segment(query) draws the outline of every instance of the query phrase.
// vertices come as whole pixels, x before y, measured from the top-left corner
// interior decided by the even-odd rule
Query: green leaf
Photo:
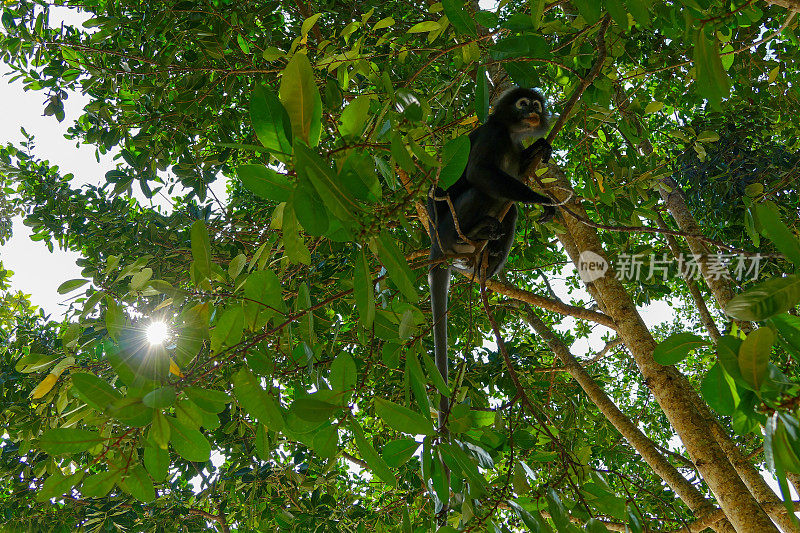
[[[197,270],[207,278],[211,277],[211,254],[209,237],[206,226],[203,220],[198,219],[191,225],[191,246],[192,254]]]
[[[490,56],[495,59],[506,59],[520,57],[535,59],[545,59],[549,58],[551,54],[549,45],[543,37],[530,33],[519,36],[512,36],[499,40],[496,45],[490,49]]]
[[[80,481],[85,472],[80,471],[70,475],[66,475],[59,471],[49,475],[36,495],[36,500],[40,502],[46,501],[52,498],[56,498],[71,490]]]
[[[434,429],[430,419],[422,415],[407,408],[390,401],[380,398],[375,398],[374,401],[375,412],[387,425],[398,431],[414,435],[420,434],[429,436],[434,434]]]
[[[373,28],[373,31],[389,27],[395,24],[395,19],[391,17],[387,17],[378,21]]]
[[[157,482],[163,482],[167,477],[169,473],[169,465],[170,463],[168,451],[157,446],[146,446],[144,453],[144,465],[151,477]]]
[[[763,234],[772,241],[775,245],[796,267],[800,268],[800,242],[798,239],[781,220],[779,213],[775,205],[770,202],[758,204],[755,207],[759,221],[761,225]]]
[[[366,255],[362,247],[356,254],[353,279],[354,287],[354,297],[362,326],[368,329],[371,328],[375,317],[375,307],[374,286]]]
[[[390,468],[370,443],[364,436],[363,431],[355,419],[351,417],[349,425],[354,436],[356,446],[372,472],[385,482],[394,488],[397,486],[397,481]]]
[[[151,423],[153,416],[153,410],[145,406],[140,397],[126,397],[117,401],[112,405],[108,409],[109,414],[124,424],[130,427],[144,427]]]
[[[244,268],[247,263],[247,259],[246,254],[240,253],[230,261],[227,272],[230,278],[234,280],[237,278]]]
[[[129,475],[122,480],[120,484],[121,488],[140,501],[147,503],[153,501],[156,497],[153,483],[145,469],[141,465],[137,464],[134,468],[129,469]]]
[[[463,135],[448,142],[444,147],[443,154],[444,164],[439,177],[439,186],[444,189],[448,188],[458,180],[466,168],[469,159],[470,147],[470,141],[468,135]]]
[[[218,413],[225,409],[225,405],[231,402],[231,397],[225,392],[216,390],[197,387],[185,387],[184,392],[197,406],[206,411],[213,413]]]
[[[321,422],[330,420],[336,412],[342,409],[342,405],[333,404],[313,397],[297,398],[291,405],[292,411],[301,419],[311,422]]]
[[[359,200],[372,203],[377,202],[382,196],[381,186],[375,170],[375,161],[366,151],[358,150],[351,150],[341,167],[338,178],[352,196]]]
[[[322,13],[317,13],[312,15],[303,21],[301,28],[301,35],[306,36],[322,15]]]
[[[738,356],[742,341],[738,338],[729,335],[725,335],[718,340],[716,350],[718,360],[727,374],[733,378],[735,382],[748,388],[749,386],[742,376],[739,367],[739,363]]]
[[[300,233],[300,227],[293,209],[284,209],[282,225],[282,232],[285,256],[291,263],[311,265],[311,255],[310,251],[306,245],[304,239]]]
[[[387,465],[393,468],[397,468],[406,463],[414,454],[421,444],[410,438],[404,438],[392,441],[386,444],[382,450],[381,454]]]
[[[394,132],[391,139],[391,153],[394,160],[402,169],[408,172],[412,172],[415,168],[412,157],[409,153],[405,143],[402,137],[398,132]]]
[[[750,333],[742,343],[739,352],[739,367],[744,380],[752,386],[757,392],[761,388],[767,375],[767,367],[770,356],[772,346],[774,342],[774,334],[770,328],[766,327],[762,327]]]
[[[680,333],[672,335],[660,343],[655,348],[653,354],[654,359],[659,363],[663,365],[674,365],[687,357],[690,351],[701,346],[708,345],[708,341],[696,335],[689,333]]]
[[[240,47],[242,51],[246,54],[250,54],[250,49],[249,45],[245,39],[241,34],[237,34],[236,40]]]
[[[645,0],[624,0],[627,10],[639,24],[646,26],[650,26],[649,5]]]
[[[567,531],[569,528],[569,518],[568,513],[554,489],[550,488],[546,496],[549,512],[552,520],[556,527],[557,531]]]
[[[85,478],[81,486],[81,492],[85,497],[94,498],[101,498],[107,495],[114,485],[122,479],[119,471],[107,471],[90,475]]]
[[[148,407],[156,409],[161,409],[170,407],[175,403],[176,397],[175,387],[167,386],[151,391],[142,398],[142,403]]]
[[[247,278],[244,285],[244,294],[247,299],[244,303],[244,307],[246,323],[250,330],[255,330],[263,326],[277,311],[282,312],[285,308],[282,293],[282,288],[280,280],[272,270],[261,270],[251,273]]]
[[[184,424],[173,417],[166,417],[170,427],[170,442],[178,455],[189,461],[202,462],[208,461],[210,457],[211,446],[209,442],[201,432]]]
[[[211,333],[211,349],[215,352],[219,351],[223,345],[230,346],[236,346],[242,339],[245,320],[244,315],[244,311],[241,305],[238,304],[225,310],[220,317],[215,327]]]
[[[450,398],[451,392],[440,371],[432,359],[427,353],[423,353],[423,360],[428,375],[440,394]]]
[[[85,373],[72,373],[71,377],[73,389],[78,397],[90,406],[99,411],[104,411],[111,405],[122,397],[120,393],[105,381],[91,374]]]
[[[61,455],[86,451],[104,440],[97,431],[72,428],[54,428],[46,431],[39,439],[38,447],[50,455]]]
[[[416,287],[415,277],[402,253],[395,243],[394,239],[384,230],[376,240],[377,249],[379,258],[388,271],[391,280],[404,296],[412,303],[417,301],[418,297]]]
[[[467,455],[459,446],[451,444],[440,444],[439,449],[447,465],[455,472],[462,472],[470,482],[470,495],[478,498],[487,493],[488,488],[486,479],[479,471],[473,458]]]
[[[333,216],[344,222],[352,221],[354,213],[361,211],[361,207],[346,189],[330,168],[318,155],[302,143],[298,143],[295,147],[295,165],[299,178],[308,180],[313,186]]]
[[[653,101],[646,105],[644,112],[646,114],[651,114],[660,111],[664,107],[664,103],[659,101]]]
[[[477,117],[480,123],[485,123],[488,117],[489,107],[489,92],[488,79],[486,69],[484,66],[479,66],[476,72],[476,90],[474,106]]]
[[[785,312],[795,307],[800,300],[800,276],[796,275],[788,275],[790,276],[773,278],[759,284],[730,300],[725,308],[726,314],[735,318],[752,321],[760,321]]]
[[[585,530],[589,533],[609,533],[609,531],[603,523],[595,518],[591,518],[586,522],[584,526]]]
[[[349,353],[342,351],[334,360],[331,364],[329,381],[333,391],[352,391],[356,384],[358,376],[356,364],[353,358]]]
[[[246,164],[237,166],[237,174],[243,185],[254,194],[264,199],[279,202],[287,201],[293,189],[292,184],[284,173],[282,174],[264,165],[254,164]]]
[[[593,483],[586,483],[581,486],[581,490],[588,494],[586,497],[588,501],[604,514],[612,516],[619,519],[624,519],[626,511],[626,504],[624,499],[617,496],[614,493],[604,480],[598,476]]]
[[[426,382],[421,366],[417,357],[413,350],[409,350],[406,354],[405,376],[408,380],[416,402],[422,413],[431,413],[431,407],[427,393]]]
[[[29,353],[18,360],[15,365],[15,369],[19,372],[24,373],[31,373],[47,369],[55,363],[60,357],[59,355],[53,354]]]
[[[130,286],[131,290],[139,290],[143,289],[152,276],[153,272],[152,268],[143,268],[142,270],[133,275],[130,282]]]
[[[70,292],[82,286],[87,284],[91,280],[81,279],[74,279],[63,282],[58,288],[57,291],[60,294],[65,294]]]
[[[776,328],[781,336],[795,352],[794,356],[796,360],[800,354],[800,318],[796,316],[786,313],[774,316],[769,320]]]
[[[280,99],[284,106],[290,119],[292,134],[310,146],[316,146],[319,142],[321,131],[322,104],[320,94],[316,84],[313,71],[308,58],[304,53],[297,52],[292,57],[283,72],[279,91]]]
[[[253,374],[243,367],[233,378],[234,392],[239,402],[245,410],[250,415],[273,431],[279,432],[284,426],[283,416],[273,397],[266,392],[261,386]]]
[[[150,430],[148,434],[148,439],[159,448],[166,450],[168,447],[170,432],[170,427],[165,415],[159,410],[154,413],[153,419]],[[194,405],[190,400],[182,399],[181,404],[189,404]],[[176,408],[176,415],[181,411],[180,406]]]
[[[475,21],[472,17],[465,9],[463,0],[443,0],[442,4],[444,12],[450,22],[458,32],[475,36],[477,33]]]
[[[441,26],[438,22],[434,21],[424,21],[426,22],[421,22],[411,27],[407,32],[411,34],[416,33],[430,32],[439,30]]]
[[[308,180],[302,180],[297,185],[285,209],[292,209],[298,221],[309,235],[316,236],[322,236],[330,229],[330,220],[328,216],[328,210],[320,196]]]
[[[481,10],[475,13],[475,19],[478,24],[486,28],[495,28],[498,24],[498,15],[491,11]]]
[[[623,0],[603,0],[607,11],[611,16],[615,23],[622,29],[627,31],[629,27],[628,12],[627,8],[623,5]]]
[[[317,431],[312,440],[312,449],[321,457],[330,458],[335,457],[338,451],[338,431],[336,427],[332,426],[327,426]]]
[[[342,112],[340,116],[339,131],[343,137],[359,137],[367,125],[370,103],[370,96],[362,95],[353,99]]]
[[[251,96],[249,112],[252,124],[259,141],[268,149],[275,152],[290,154],[292,149],[292,138],[291,122],[288,114],[280,100],[270,89],[260,86],[256,86]]]
[[[701,390],[703,397],[710,406],[718,413],[724,416],[728,416],[732,415],[738,402],[738,395],[736,395],[734,381],[722,368],[721,363],[716,363],[707,373],[702,382],[701,386]]]
[[[694,62],[696,79],[695,88],[700,95],[710,101],[713,107],[718,108],[722,99],[729,96],[731,85],[730,79],[723,67],[720,57],[719,44],[716,39],[711,40],[707,38],[704,31],[700,29],[697,34],[694,50]],[[628,5],[637,4],[642,0],[629,0]],[[635,19],[639,20],[634,12]]]
[[[697,140],[701,142],[716,142],[721,138],[717,132],[707,130],[698,134]]]
[[[601,13],[601,3],[596,0],[571,0],[572,4],[576,7],[587,23],[591,25],[596,23],[600,19]]]

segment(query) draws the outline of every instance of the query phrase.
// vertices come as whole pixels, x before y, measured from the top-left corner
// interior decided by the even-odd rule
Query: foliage
[[[657,359],[686,373],[706,400],[751,450],[763,442],[766,463],[786,487],[785,472],[800,473],[795,358],[800,357],[797,273],[798,260],[796,175],[798,80],[797,22],[779,5],[711,0],[504,3],[492,11],[454,0],[428,5],[397,1],[368,4],[204,0],[199,2],[66,1],[89,17],[81,27],[55,22],[53,5],[43,1],[4,2],[0,54],[28,90],[43,91],[45,115],[64,120],[64,101],[77,91],[90,99],[68,135],[117,158],[102,187],[74,188],[57,167],[38,158],[33,140],[0,149],[0,224],[22,210],[36,240],[81,251],[82,279],[65,281],[59,292],[74,296],[69,313],[60,324],[36,315],[23,296],[12,314],[0,313],[2,415],[1,508],[9,528],[173,530],[390,531],[469,530],[604,531],[607,523],[641,532],[644,524],[681,524],[693,514],[636,455],[504,297],[490,296],[514,366],[535,406],[526,408],[494,344],[472,280],[455,279],[450,317],[455,376],[446,383],[431,360],[424,281],[427,232],[418,209],[430,185],[459,175],[469,148],[463,137],[487,116],[489,103],[505,82],[541,88],[566,122],[556,138],[554,159],[566,172],[592,221],[615,226],[658,225],[661,179],[673,175],[700,199],[712,163],[733,187],[707,201],[748,230],[717,235],[736,248],[759,249],[762,236],[782,255],[756,284],[724,309],[731,317],[761,322],[752,332],[736,326],[711,349],[695,308],[662,332]],[[564,226],[538,223],[535,209],[523,213],[505,277],[518,288],[549,295],[551,278],[568,277],[556,287],[578,308],[596,306],[565,266],[569,258],[554,238]],[[624,350],[616,349],[586,367],[617,404],[660,446],[669,447],[675,434]],[[607,231],[600,234],[609,256],[666,253],[664,238],[635,231]],[[627,285],[636,304],[689,298],[682,279],[636,279]],[[611,340],[608,331],[543,311],[568,346]],[[727,146],[751,140],[749,156],[764,170],[747,177],[728,169],[736,153]],[[173,335],[162,345],[146,344],[145,328],[156,319],[169,323]],[[445,434],[434,425],[439,393],[453,397]],[[166,213],[134,198],[170,198]],[[210,184],[226,181],[228,198],[214,198]],[[682,468],[691,462],[676,453],[669,458]],[[577,105],[562,110],[573,94]]]

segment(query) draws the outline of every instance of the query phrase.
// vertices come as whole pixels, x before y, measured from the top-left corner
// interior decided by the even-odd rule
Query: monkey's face
[[[527,137],[543,135],[546,131],[548,123],[548,116],[542,95],[535,90],[522,88],[513,89],[502,96],[495,107],[494,116],[506,123],[512,133],[516,136]]]
[[[522,95],[515,103],[515,108],[520,112],[520,122],[528,126],[532,129],[537,129],[541,127],[543,121],[542,118],[543,109],[542,102],[536,99],[532,99]]]

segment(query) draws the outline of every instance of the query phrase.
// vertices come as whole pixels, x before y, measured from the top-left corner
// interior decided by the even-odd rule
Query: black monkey
[[[473,254],[476,250],[473,242],[488,241],[481,255],[488,254],[487,279],[503,268],[513,243],[518,210],[513,203],[502,221],[498,219],[509,202],[543,204],[545,212],[539,220],[550,220],[555,212],[551,199],[535,192],[522,182],[533,160],[541,153],[543,162],[549,161],[552,148],[543,137],[547,131],[549,118],[543,96],[535,90],[515,87],[500,97],[487,121],[470,134],[471,147],[466,168],[459,180],[445,191],[439,188],[432,189],[427,202],[427,209],[431,222],[431,241],[430,260],[435,261],[452,254]],[[444,262],[431,265],[428,276],[430,288],[436,365],[444,379],[448,380],[447,339],[447,313],[450,276],[450,266]],[[448,409],[448,398],[442,396],[440,402],[439,426],[443,425],[445,414]],[[483,257],[476,257],[473,266],[463,265],[463,269],[479,273]],[[522,140],[530,137],[539,137],[530,147],[524,148]],[[458,224],[457,228],[449,205],[444,196],[449,196]]]

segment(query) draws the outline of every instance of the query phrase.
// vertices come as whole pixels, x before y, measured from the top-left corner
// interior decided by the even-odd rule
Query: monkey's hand
[[[540,224],[544,223],[549,222],[553,219],[556,213],[556,207],[549,205],[543,205],[543,212],[537,221]]]
[[[467,236],[470,240],[477,241],[493,241],[501,239],[504,235],[502,224],[499,220],[493,217],[487,216],[477,223],[469,232]]]
[[[520,161],[523,172],[526,172],[529,166],[531,165],[535,158],[541,154],[541,161],[545,163],[549,162],[552,152],[552,146],[547,142],[545,138],[541,138],[537,140],[522,152]]]
[[[447,194],[445,190],[438,186],[431,186],[428,194],[430,198],[436,201],[444,201]]]

